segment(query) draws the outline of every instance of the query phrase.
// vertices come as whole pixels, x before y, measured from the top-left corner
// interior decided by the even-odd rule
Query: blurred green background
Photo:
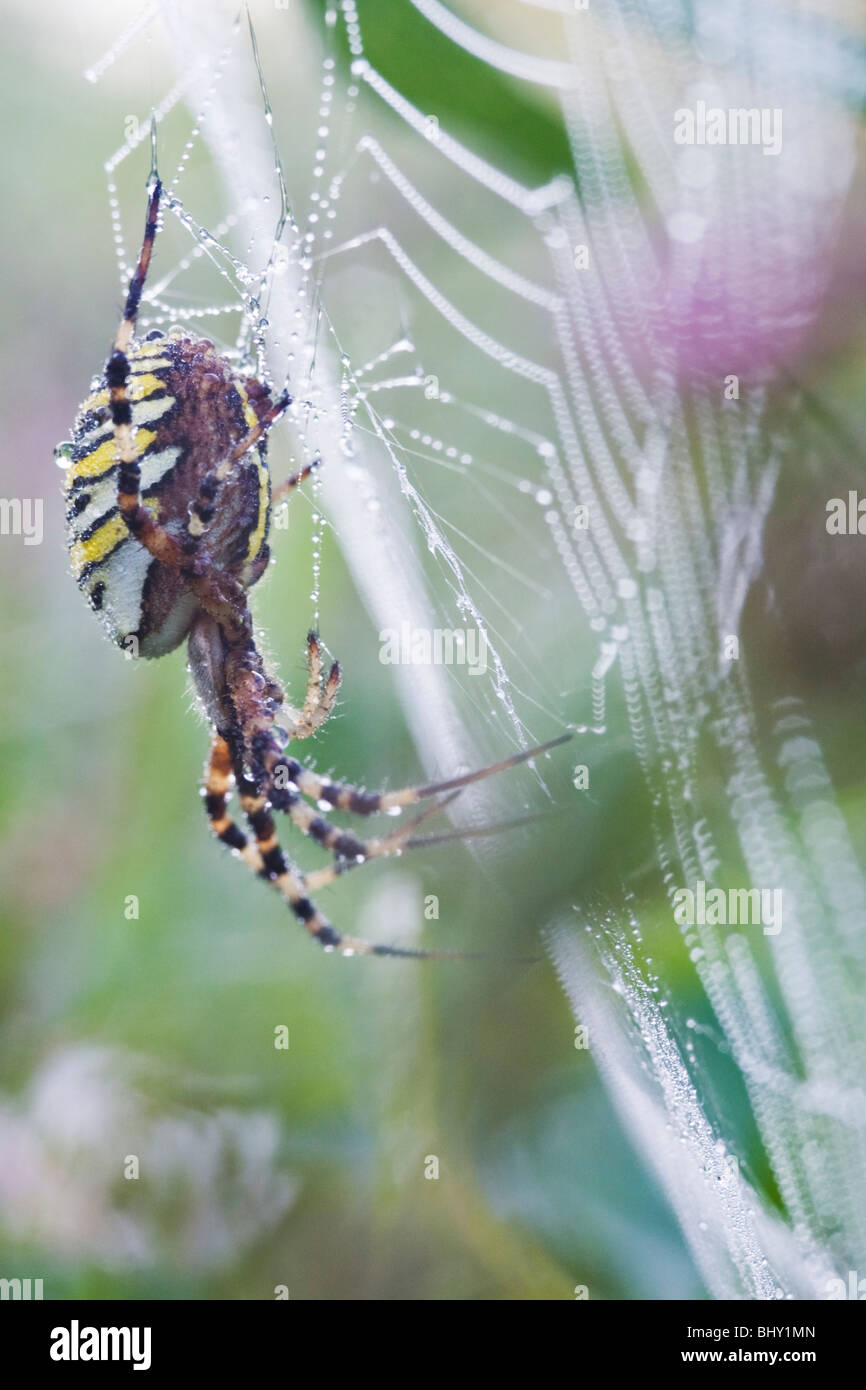
[[[10,133],[4,148],[8,250],[0,266],[6,330],[0,343],[5,495],[45,498],[45,537],[40,547],[2,539],[2,935],[0,939],[0,1276],[44,1278],[46,1297],[271,1298],[280,1285],[295,1299],[569,1299],[580,1284],[595,1298],[702,1297],[701,1284],[675,1223],[623,1138],[548,962],[520,968],[503,958],[538,948],[537,929],[588,887],[639,869],[652,853],[635,761],[614,737],[589,813],[574,804],[570,751],[545,771],[557,815],[519,831],[481,863],[462,845],[429,850],[349,876],[329,891],[322,907],[343,930],[398,940],[385,923],[422,931],[424,895],[437,895],[441,913],[422,938],[428,945],[489,951],[484,965],[341,961],[315,950],[268,892],[210,841],[196,791],[208,734],[189,704],[183,653],[135,666],[106,643],[67,571],[59,474],[52,457],[107,350],[120,303],[102,161],[121,143],[128,114],[143,116],[168,86],[158,58],[119,60],[95,86],[81,77],[137,10],[91,4],[32,8],[6,3],[1,72]],[[400,0],[379,0],[363,8],[368,53],[385,72],[398,64],[402,92],[527,185],[568,168],[568,148],[556,109],[459,55]],[[317,763],[359,783],[399,785],[424,775],[397,702],[391,668],[378,663],[376,633],[354,589],[332,534],[327,532],[320,606],[323,636],[346,672],[341,708],[315,746]],[[311,570],[309,504],[300,502],[288,535],[275,534],[276,570],[255,594],[256,615],[285,682],[301,689]],[[285,54],[271,83],[275,106],[312,101],[322,9],[306,7],[309,48]],[[544,738],[576,716],[571,694],[586,679],[593,648],[551,656],[551,702],[562,723],[538,728]],[[676,929],[660,925],[653,955],[687,1011],[703,1016]],[[213,190],[207,161],[197,148],[181,193],[196,217]],[[131,240],[140,219],[140,158],[125,165],[121,213]],[[720,1060],[720,1106],[741,1116],[742,1094]],[[552,653],[557,620],[535,600],[539,637],[539,650]],[[541,809],[530,779],[514,783],[520,808]],[[274,14],[253,10],[267,56]],[[304,166],[284,149],[291,191]],[[124,915],[129,894],[140,900],[137,920]],[[140,1178],[123,1176],[131,1155],[139,1158]],[[289,1048],[274,1047],[278,1027],[288,1028]]]

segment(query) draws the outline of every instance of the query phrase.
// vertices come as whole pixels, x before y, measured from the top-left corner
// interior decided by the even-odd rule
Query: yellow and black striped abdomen
[[[140,465],[142,505],[182,540],[201,481],[228,456],[270,405],[269,391],[256,380],[238,377],[210,343],[176,330],[135,345],[128,355],[130,374],[127,392],[131,403],[135,453]],[[60,448],[67,465],[65,480],[67,539],[74,577],[114,640],[136,655],[157,656],[175,648],[186,636],[197,605],[182,576],[167,570],[130,534],[117,506],[117,450],[110,415],[108,389],[103,379],[81,405],[70,442]],[[213,559],[247,585],[256,581],[266,564],[270,490],[264,446],[260,442],[235,466],[219,491],[215,516],[202,543]]]

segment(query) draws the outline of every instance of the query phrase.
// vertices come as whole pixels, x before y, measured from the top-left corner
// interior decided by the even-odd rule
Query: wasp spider
[[[480,771],[426,786],[376,794],[329,780],[285,754],[285,725],[291,739],[305,739],[321,727],[333,709],[341,677],[337,662],[325,670],[316,634],[307,636],[309,677],[303,706],[287,707],[283,690],[267,672],[255,644],[247,592],[267,568],[270,506],[308,476],[308,466],[272,492],[266,458],[268,432],[291,402],[286,393],[274,400],[267,385],[242,373],[208,341],[177,327],[135,339],[137,316],[157,232],[161,185],[155,173],[150,181],[144,238],[114,345],[99,383],[79,409],[71,442],[59,447],[68,464],[65,480],[69,547],[74,578],[114,640],[128,651],[150,658],[166,654],[187,638],[190,672],[214,734],[202,794],[213,833],[279,894],[306,929],[327,951],[415,957],[443,954],[379,945],[340,934],[317,909],[310,896],[351,866],[413,846],[417,826],[463,786],[535,756],[564,739],[526,750]],[[323,813],[333,808],[363,816],[400,809],[432,797],[431,807],[387,835],[366,840],[331,823]],[[277,839],[273,813],[285,813],[295,827],[332,854],[331,865],[305,876],[289,862]],[[233,788],[251,834],[245,834],[226,812]]]

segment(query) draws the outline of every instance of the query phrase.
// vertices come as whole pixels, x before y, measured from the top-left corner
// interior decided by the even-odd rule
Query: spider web
[[[624,1119],[673,1203],[708,1286],[717,1297],[822,1296],[830,1276],[866,1261],[863,1068],[866,887],[806,702],[783,688],[758,709],[744,623],[748,597],[765,570],[764,531],[793,442],[808,461],[822,454],[789,367],[804,349],[826,294],[856,163],[854,111],[864,86],[852,5],[728,5],[651,0],[530,0],[498,7],[495,38],[488,7],[408,0],[453,45],[559,105],[574,167],[537,187],[499,167],[401,94],[400,72],[379,70],[365,48],[365,5],[344,0],[317,20],[299,7],[254,15],[262,58],[257,66],[243,16],[190,0],[148,11],[94,70],[95,77],[161,14],[178,72],[156,108],[167,205],[190,235],[186,251],[147,291],[149,321],[192,320],[292,392],[294,460],[324,458],[312,492],[318,527],[332,526],[379,629],[469,628],[484,634],[490,661],[480,678],[457,666],[395,666],[407,718],[431,771],[453,770],[572,724],[581,732],[581,763],[624,731],[647,786],[655,867],[666,898],[694,882],[783,889],[785,930],[763,939],[705,924],[682,929],[715,1026],[739,1071],[782,1202],[782,1216],[745,1166],[710,1101],[712,1080],[697,1021],[676,1016],[643,946],[654,913],[639,884],[624,882],[620,904],[585,902],[550,927],[551,952]],[[779,153],[675,145],[672,112],[697,103],[783,111],[785,136]],[[190,153],[204,140],[222,180],[224,207],[205,232],[184,189]],[[109,164],[122,280],[133,259],[121,236],[116,180],[147,136],[145,121]],[[226,284],[226,302],[196,300],[191,276],[204,261]],[[318,621],[319,545],[312,543],[311,621]],[[483,787],[466,815],[487,819],[496,788]],[[181,141],[176,174],[166,176],[164,146]]]

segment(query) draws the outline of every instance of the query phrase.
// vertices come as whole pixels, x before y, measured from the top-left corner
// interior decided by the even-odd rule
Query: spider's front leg
[[[302,740],[311,736],[326,722],[333,710],[341,681],[340,663],[333,661],[325,677],[320,643],[316,632],[310,631],[307,638],[308,680],[304,703],[300,711],[286,706],[284,712],[289,724],[290,738]]]

